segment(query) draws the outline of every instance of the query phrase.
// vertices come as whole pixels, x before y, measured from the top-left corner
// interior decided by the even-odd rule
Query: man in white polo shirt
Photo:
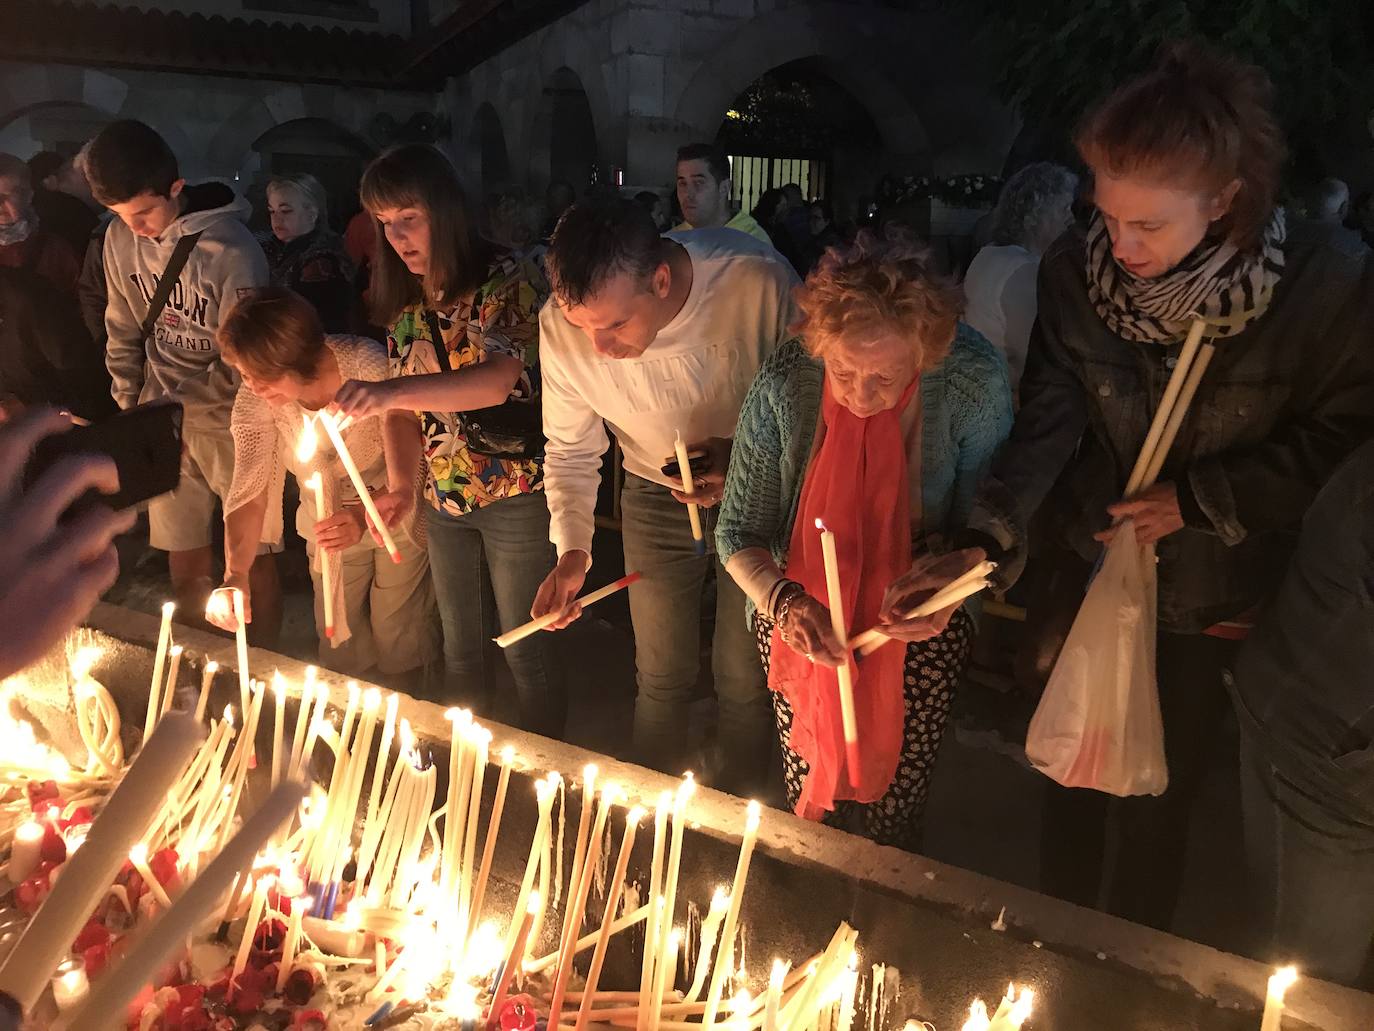
[[[642,570],[644,579],[630,589],[638,684],[633,741],[636,760],[667,772],[681,772],[685,764],[688,708],[699,667],[700,599],[709,573],[716,573],[716,616],[712,655],[719,714],[717,740],[721,759],[715,786],[746,795],[763,789],[774,731],[764,675],[745,615],[745,596],[715,559],[712,508],[720,499],[739,409],[762,361],[787,338],[796,314],[791,295],[798,279],[771,246],[730,230],[712,228],[660,236],[647,210],[630,199],[592,197],[568,209],[546,255],[554,294],[540,316],[540,350],[546,435],[545,486],[558,562],[535,599],[534,616],[565,610],[581,589],[590,563],[594,511],[609,426],[624,452],[625,483],[620,500],[626,570]],[[699,554],[677,478],[665,474],[677,434],[707,460],[694,476],[707,554]],[[555,626],[565,626],[579,615],[575,607]]]

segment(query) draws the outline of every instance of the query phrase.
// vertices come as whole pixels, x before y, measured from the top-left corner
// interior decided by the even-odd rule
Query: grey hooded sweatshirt
[[[245,223],[250,206],[223,184],[211,182],[184,188],[185,210],[158,239],[137,237],[121,220],[113,220],[105,236],[104,257],[109,297],[105,316],[108,335],[106,357],[115,399],[122,409],[160,397],[182,402],[188,428],[227,428],[238,381],[237,373],[221,360],[215,337],[221,317],[244,292],[269,283],[266,256]],[[201,234],[145,343],[139,331],[161,276],[180,238],[197,231]]]

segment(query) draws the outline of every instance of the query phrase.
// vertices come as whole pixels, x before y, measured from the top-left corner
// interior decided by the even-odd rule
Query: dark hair
[[[810,207],[814,209],[819,209],[826,222],[830,224],[834,222],[834,217],[833,206],[829,200],[825,198],[817,198],[810,203]]]
[[[478,287],[487,276],[489,252],[479,235],[478,217],[450,160],[432,146],[417,143],[394,146],[375,159],[364,172],[360,187],[360,200],[373,219],[378,249],[370,283],[371,316],[378,325],[390,327],[405,308],[417,304],[449,304]],[[422,279],[412,274],[388,241],[377,216],[382,210],[416,208],[424,211],[429,219],[430,249],[429,271]]]
[[[706,162],[708,170],[717,183],[730,179],[731,173],[730,161],[724,150],[715,144],[705,143],[692,143],[679,147],[676,157],[677,164],[687,161],[701,160]]]
[[[777,215],[778,208],[784,201],[783,191],[775,186],[763,191],[752,210],[751,215],[755,221],[766,228],[772,225]]]
[[[664,199],[657,193],[652,191],[644,190],[636,193],[633,199],[652,213],[653,209]]]
[[[162,137],[145,123],[134,120],[121,120],[110,123],[92,140],[86,157],[85,168],[93,197],[105,206],[122,203],[148,192],[163,197],[170,197],[173,184],[181,178],[176,157]]]
[[[60,172],[70,159],[56,151],[46,150],[38,152],[27,161],[34,187],[41,187],[45,179]]]
[[[565,212],[552,237],[546,259],[552,290],[562,305],[571,306],[582,305],[616,275],[626,272],[641,280],[650,276],[662,261],[663,251],[662,239],[649,211],[633,200],[619,197],[590,197],[576,203]]]
[[[1007,179],[992,214],[991,242],[995,245],[1024,245],[1035,239],[1043,220],[1051,213],[1053,202],[1062,199],[1071,207],[1078,188],[1078,177],[1067,168],[1050,162],[1034,162],[1021,168]]]
[[[782,186],[782,193],[789,203],[800,202],[805,202],[805,196],[800,186],[794,182],[790,182]]]
[[[220,321],[216,335],[221,351],[233,364],[245,366],[255,375],[274,380],[291,373],[304,380],[313,378],[326,345],[325,334],[316,309],[304,298],[286,287],[269,286],[253,290],[238,300]]]
[[[1089,114],[1075,136],[1082,159],[1095,171],[1118,177],[1143,172],[1176,184],[1182,181],[1215,195],[1236,179],[1242,184],[1219,228],[1242,250],[1257,245],[1275,206],[1285,149],[1282,133],[1272,112],[1272,85],[1263,70],[1199,44],[1183,42],[1164,45],[1152,69],[1118,89]]]

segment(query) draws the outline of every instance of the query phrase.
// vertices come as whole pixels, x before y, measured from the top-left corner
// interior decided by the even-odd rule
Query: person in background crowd
[[[94,345],[72,300],[34,272],[23,269],[0,268],[0,405],[9,411],[43,404],[57,406],[89,421],[97,421],[117,410],[111,395],[111,382],[102,351]]]
[[[545,193],[545,218],[541,238],[545,243],[550,239],[563,213],[574,203],[576,196],[573,186],[564,180],[553,180],[547,187]]]
[[[961,545],[977,543],[1000,563],[999,579],[1015,579],[1025,559],[1026,525],[1053,488],[1065,517],[1056,527],[1087,565],[1127,518],[1141,543],[1155,543],[1158,555],[1157,678],[1169,772],[1169,787],[1162,796],[1113,799],[1092,791],[1050,787],[1042,832],[1042,888],[1084,906],[1104,897],[1110,913],[1167,929],[1178,901],[1191,811],[1227,705],[1221,679],[1258,604],[1279,586],[1296,528],[1321,484],[1358,443],[1374,434],[1374,364],[1368,342],[1374,284],[1368,250],[1340,228],[1289,221],[1275,203],[1284,149],[1264,72],[1198,46],[1167,46],[1150,72],[1124,85],[1090,114],[1076,138],[1093,178],[1096,211],[1086,225],[1060,237],[1041,261],[1038,310],[1014,429],[983,486]],[[1217,348],[1157,483],[1126,500],[1119,497],[1145,440],[1149,422],[1196,314]],[[1115,863],[1104,885],[1109,825]]]
[[[632,200],[610,198],[582,201],[567,212],[547,255],[555,294],[540,316],[545,382],[546,473],[557,565],[538,592],[532,615],[564,614],[553,627],[567,626],[580,611],[572,604],[584,583],[592,558],[593,516],[609,425],[624,453],[625,482],[620,496],[625,569],[645,575],[628,593],[636,647],[637,691],[632,747],[637,761],[665,772],[685,769],[688,708],[699,671],[701,597],[708,575],[716,574],[716,612],[712,659],[719,710],[717,787],[742,794],[758,794],[766,785],[771,719],[764,682],[745,617],[745,596],[712,555],[712,509],[721,496],[740,404],[762,361],[788,338],[795,312],[790,294],[797,278],[768,244],[719,228],[660,235],[648,213]],[[678,433],[701,465],[681,473],[694,478],[705,539],[697,546],[690,530],[682,479],[667,473]]]
[[[785,203],[785,207],[779,214],[781,228],[791,239],[793,246],[803,260],[802,270],[810,270],[819,256],[812,253],[812,243],[810,227],[810,204],[798,183],[787,183],[782,188]]]
[[[990,244],[977,252],[965,277],[964,288],[967,299],[965,321],[994,344],[1007,360],[1014,389],[1020,382],[1037,310],[1036,285],[1041,256],[1072,222],[1071,209],[1078,178],[1065,167],[1041,161],[1020,169],[1007,180],[994,210]]]
[[[317,430],[319,450],[305,463],[295,455],[305,423],[332,402],[345,382],[380,382],[388,377],[387,355],[381,344],[363,337],[326,334],[313,304],[285,287],[273,286],[254,292],[237,303],[221,321],[217,335],[223,357],[244,380],[235,400],[231,425],[235,447],[233,484],[225,504],[225,586],[243,590],[246,620],[252,620],[250,571],[260,542],[281,546],[284,477],[289,469],[302,489],[295,524],[310,554],[321,662],[348,675],[379,674],[395,686],[417,687],[439,648],[434,623],[434,596],[423,535],[424,516],[416,511],[426,474],[419,423],[414,413],[396,409],[354,420],[341,433],[399,550],[401,562],[393,562],[367,517],[348,476],[323,430]],[[303,482],[319,472],[329,515],[318,520],[315,494]],[[323,569],[330,570],[333,624],[328,638],[324,612]],[[236,629],[232,614],[223,629]]]
[[[1325,178],[1315,187],[1308,202],[1308,213],[1310,218],[1318,222],[1341,225],[1345,222],[1350,212],[1350,193],[1348,185],[1338,178]]]
[[[1374,709],[1374,689],[1368,672],[1374,667],[1374,442],[1365,442],[1323,487],[1308,512],[1282,587],[1241,650],[1229,683],[1241,731],[1241,777],[1247,858],[1254,874],[1258,915],[1268,942],[1268,956],[1285,963],[1298,962],[1305,974],[1354,985],[1365,967],[1374,930]]]
[[[115,511],[103,504],[90,505],[76,515],[69,514],[70,505],[91,491],[113,495],[119,488],[117,468],[109,457],[85,454],[67,456],[25,486],[23,473],[34,447],[43,439],[71,428],[70,419],[50,408],[37,407],[0,427],[0,623],[6,630],[0,637],[0,681],[43,657],[88,616],[102,595],[114,584],[120,570],[114,540],[135,525],[133,510]]]
[[[28,164],[34,192],[33,205],[42,226],[64,239],[76,255],[84,256],[97,225],[98,218],[84,174],[77,162],[54,151],[42,151],[29,159]]]
[[[845,245],[845,239],[835,224],[834,213],[831,203],[825,199],[817,199],[809,207],[810,250],[818,263],[824,252],[832,247],[839,247]]]
[[[646,190],[636,193],[634,200],[645,207],[661,232],[667,231],[671,224],[669,213],[668,202],[656,192]]]
[[[542,206],[520,190],[508,190],[495,195],[488,203],[485,220],[488,226],[487,238],[512,261],[522,265],[522,273],[535,292],[537,305],[542,308],[550,293],[545,264],[547,245],[540,237]]]
[[[407,145],[388,150],[366,169],[360,198],[379,226],[378,262],[372,289],[376,320],[391,327],[388,349],[392,377],[384,383],[347,382],[338,395],[339,409],[358,418],[395,409],[420,413],[427,461],[428,550],[443,631],[447,702],[486,709],[492,676],[486,662],[491,637],[526,622],[537,590],[552,561],[544,487],[537,295],[521,264],[479,238],[476,215],[449,160],[431,146]],[[520,727],[555,738],[563,733],[567,703],[565,682],[548,635],[534,635],[504,651],[515,682]]]
[[[76,282],[81,268],[81,258],[66,240],[42,224],[34,207],[34,195],[29,167],[14,155],[0,153],[0,267],[27,269],[40,275],[70,299],[75,297]]]
[[[880,843],[915,851],[921,844],[922,814],[947,714],[970,650],[974,622],[958,605],[917,621],[900,616],[925,598],[932,575],[958,576],[984,558],[977,548],[945,554],[934,542],[966,524],[977,484],[1012,425],[1011,398],[1004,361],[985,339],[958,321],[962,299],[957,285],[934,272],[929,250],[895,227],[883,238],[865,229],[851,246],[828,249],[800,292],[800,338],[787,342],[765,361],[741,412],[716,533],[717,547],[729,573],[747,594],[775,706],[789,805],[802,816],[850,826]],[[858,631],[881,623],[894,639],[857,665],[861,771],[845,770],[835,667],[848,658],[833,634],[817,520],[836,533],[841,583],[854,590],[845,603],[845,625]]]
[[[765,231],[774,247],[799,274],[804,271],[801,256],[793,244],[790,236],[782,224],[782,218],[787,208],[787,203],[781,188],[769,188],[761,194],[751,213],[753,218]]]
[[[103,208],[86,246],[76,289],[82,319],[98,352],[104,353],[107,337],[104,314],[109,303],[104,264],[104,241],[110,223],[114,216]],[[82,183],[86,183],[85,166],[90,140],[73,159],[73,163],[80,171]]]
[[[712,144],[696,143],[683,146],[677,152],[676,175],[676,194],[685,220],[675,227],[675,231],[723,227],[743,232],[765,242],[772,242],[768,231],[744,211],[731,214],[732,179],[730,161],[724,151]]]
[[[268,271],[263,252],[244,223],[249,205],[221,183],[188,185],[179,172],[177,159],[161,136],[140,121],[111,122],[91,143],[84,163],[94,196],[119,217],[107,229],[103,251],[108,291],[106,360],[113,382],[113,396],[121,409],[163,397],[183,404],[183,470],[177,490],[153,500],[149,509],[150,545],[167,552],[172,584],[183,622],[200,618],[213,584],[212,524],[216,507],[231,487],[233,456],[230,415],[239,380],[233,369],[222,361],[215,338],[223,314],[244,294],[267,283]],[[256,613],[254,638],[267,647],[274,641],[280,625],[280,588],[274,556],[263,549],[251,568]],[[160,283],[179,248],[185,260],[161,312],[149,312]]]
[[[354,264],[345,247],[343,239],[329,227],[327,215],[327,198],[323,187],[313,175],[303,174],[274,176],[267,184],[266,194],[271,231],[259,239],[267,258],[272,285],[288,287],[313,304],[327,333],[343,333],[354,326]]]

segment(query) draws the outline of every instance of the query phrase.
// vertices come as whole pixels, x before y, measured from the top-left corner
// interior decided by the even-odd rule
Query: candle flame
[[[755,800],[751,800],[748,804],[747,809],[746,830],[749,832],[754,832],[758,830],[761,820],[761,806],[759,802]]]
[[[363,703],[364,711],[371,713],[379,709],[381,704],[381,696],[380,689],[371,686],[364,694],[363,699]]]
[[[589,792],[593,790],[594,783],[598,774],[598,767],[592,763],[588,763],[583,770],[583,789]]]
[[[73,655],[70,661],[70,667],[73,677],[80,682],[90,676],[90,671],[99,660],[103,653],[102,649],[96,646],[86,646],[77,650]]]
[[[723,912],[728,908],[729,902],[729,891],[723,886],[717,886],[713,894],[710,906],[711,912]]]
[[[665,812],[671,808],[673,800],[673,792],[665,790],[660,793],[656,806],[656,810],[665,811]]]
[[[226,704],[223,713],[224,720],[230,728],[234,728],[234,719],[232,705]]]
[[[779,958],[774,958],[770,973],[770,986],[776,984],[780,987],[790,967],[790,963]]]
[[[986,1006],[981,999],[976,998],[970,1006],[969,1011],[969,1017],[962,1027],[960,1031],[989,1031],[992,1022],[988,1016]]]
[[[627,823],[637,825],[643,818],[645,811],[642,806],[637,805],[630,809],[626,816]]]
[[[218,670],[219,666],[217,661],[211,660],[205,664],[204,671],[205,673],[213,676]]]
[[[171,647],[169,651],[172,656],[178,656],[184,653],[184,646],[177,644]]]
[[[234,615],[234,601],[231,588],[217,588],[208,596],[205,615],[208,621],[216,622],[226,622]]]
[[[538,913],[542,904],[542,897],[539,891],[536,890],[531,892],[528,900],[527,909],[527,914],[534,915]]]
[[[142,865],[146,863],[148,855],[148,849],[147,844],[143,842],[139,842],[131,847],[129,853],[129,857],[132,863],[136,866]]]
[[[1299,978],[1298,972],[1295,966],[1280,967],[1270,978],[1268,984],[1269,994],[1277,999],[1277,1001],[1282,1002],[1288,989],[1292,987]]]
[[[287,693],[286,679],[281,672],[278,670],[273,673],[272,688],[276,697],[284,699]]]
[[[408,752],[413,748],[414,738],[409,721],[403,718],[400,722],[400,732],[401,752]]]
[[[296,452],[297,461],[304,464],[309,462],[313,457],[318,447],[318,434],[314,419],[303,413],[303,428]]]
[[[513,746],[507,745],[501,749],[500,755],[501,761],[504,766],[512,766],[515,756]]]
[[[305,480],[303,485],[305,489],[317,493],[322,490],[322,483],[321,476],[318,470],[313,473]]]
[[[823,532],[827,532],[825,524],[821,518],[816,518],[815,525],[817,529]]]
[[[19,825],[15,832],[15,841],[33,842],[40,841],[45,837],[46,831],[42,824],[35,821],[29,820]]]
[[[350,705],[356,706],[361,695],[361,689],[356,681],[351,680],[347,682],[348,701]]]
[[[174,612],[176,607],[176,603],[169,601],[163,604],[161,609],[163,620],[169,620]]]

